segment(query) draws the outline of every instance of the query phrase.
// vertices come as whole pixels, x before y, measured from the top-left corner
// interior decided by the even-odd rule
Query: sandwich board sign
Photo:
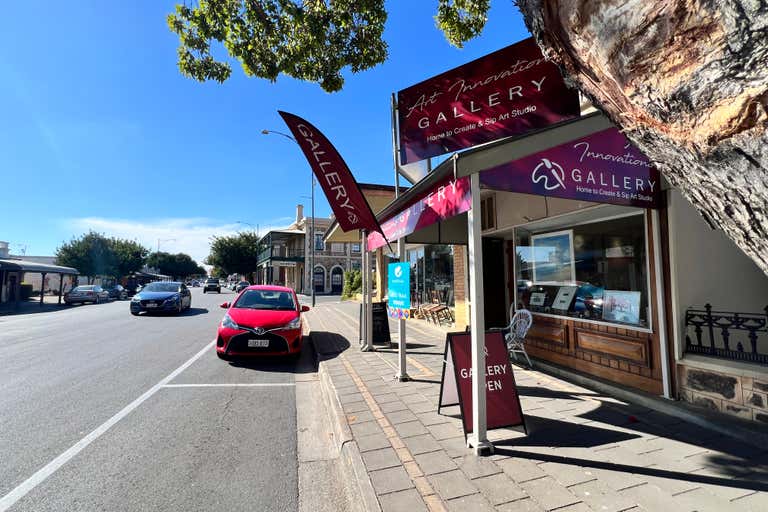
[[[525,432],[527,432],[511,364],[501,331],[490,331],[485,333],[486,414],[488,430],[522,425]],[[445,407],[459,404],[465,436],[473,432],[472,403],[472,376],[471,333],[447,333],[438,414]]]

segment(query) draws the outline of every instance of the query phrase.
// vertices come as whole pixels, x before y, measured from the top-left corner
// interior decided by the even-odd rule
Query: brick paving
[[[606,512],[671,510],[675,512],[716,510],[761,512],[768,510],[768,451],[669,416],[590,390],[540,372],[513,366],[529,435],[512,428],[489,431],[489,438],[496,446],[494,455],[478,459],[465,446],[458,407],[443,409],[444,415],[436,414],[445,335],[442,331],[419,322],[408,323],[408,371],[413,381],[402,383],[394,380],[397,362],[396,347],[377,346],[375,353],[358,350],[357,303],[321,304],[307,315],[313,341],[335,388],[383,511],[450,511],[454,510],[527,511],[595,511]],[[396,324],[391,323],[392,337],[396,339]]]

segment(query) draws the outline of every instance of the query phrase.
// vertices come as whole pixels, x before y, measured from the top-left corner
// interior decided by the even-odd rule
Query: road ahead
[[[298,362],[275,360],[247,363],[225,363],[216,357],[212,342],[222,311],[217,305],[234,297],[232,291],[206,295],[194,288],[192,309],[179,316],[130,316],[127,301],[0,318],[0,510],[39,510],[296,510],[298,506],[297,447],[295,371],[307,371],[307,357]]]

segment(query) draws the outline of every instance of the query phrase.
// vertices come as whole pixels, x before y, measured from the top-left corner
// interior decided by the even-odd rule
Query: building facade
[[[755,421],[768,422],[768,277],[721,232],[708,224],[679,192],[661,177],[659,201],[654,208],[565,198],[495,188],[490,180],[479,191],[483,278],[483,313],[485,328],[505,326],[516,309],[525,308],[533,313],[534,322],[527,336],[527,352],[538,361],[655,395],[681,400],[715,411]],[[451,318],[444,319],[459,331],[468,326],[472,307],[469,297],[468,213],[461,213],[419,226],[406,234],[407,259],[411,265],[412,315],[417,316],[420,305],[440,303],[451,309]],[[547,148],[546,138],[524,138],[470,150],[441,165],[378,216],[382,223],[426,209],[418,204],[438,195],[438,188],[461,175],[463,159],[467,176],[504,163]],[[605,129],[611,123],[594,111],[552,130],[571,130],[570,140]],[[391,257],[386,246],[377,249],[377,265],[380,269]],[[381,273],[379,288],[386,290],[385,275]]]
[[[314,217],[305,217],[303,205],[297,205],[296,220],[285,229],[271,231],[263,236],[261,240],[265,246],[259,259],[257,277],[257,282],[264,284],[278,284],[292,287],[297,293],[310,294],[314,286],[315,294],[341,294],[343,289],[343,275],[347,270],[360,268],[362,250],[361,241],[345,242],[325,242],[325,235],[332,223],[332,219]]]

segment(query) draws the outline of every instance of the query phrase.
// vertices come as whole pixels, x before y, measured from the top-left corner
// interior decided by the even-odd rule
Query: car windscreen
[[[218,279],[208,279],[206,282],[209,284],[218,284]]]
[[[78,286],[72,291],[93,291],[95,287],[93,286]]]
[[[179,285],[176,283],[150,283],[143,288],[142,292],[179,292]]]
[[[297,310],[292,294],[288,292],[259,290],[245,290],[232,307],[236,308],[267,310]]]

